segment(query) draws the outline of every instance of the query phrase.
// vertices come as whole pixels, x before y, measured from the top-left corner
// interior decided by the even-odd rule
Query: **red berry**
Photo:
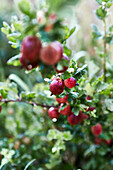
[[[0,106],[0,113],[2,110],[2,106]],[[0,100],[2,100],[2,96],[0,94]]]
[[[65,86],[71,89],[72,88],[76,85],[76,81],[75,78],[71,77],[65,80],[64,81]]]
[[[59,116],[60,115],[58,111],[58,108],[51,107],[48,111],[48,114],[51,119],[56,118],[56,120]]]
[[[2,96],[0,94],[0,100],[2,100]]]
[[[104,142],[108,145],[110,145],[112,141],[111,139],[107,139],[109,140],[104,140]]]
[[[27,36],[29,37],[25,37],[22,43],[21,47],[21,51],[23,55],[23,57],[27,59],[27,60],[34,61],[35,61],[40,58],[39,57],[41,47],[41,43],[38,37],[34,36]]]
[[[99,136],[102,132],[102,127],[100,123],[98,123],[98,124],[91,127],[91,131],[94,136]]]
[[[71,125],[75,125],[79,123],[79,119],[78,116],[74,115],[75,114],[70,114],[67,119],[68,123]]]
[[[66,104],[68,105],[62,110],[60,110],[63,106],[65,104],[61,103],[61,105],[59,107],[60,112],[59,110],[60,114],[67,116],[69,115],[71,111],[69,103],[67,102]]]
[[[2,106],[0,106],[0,113],[2,110]]]
[[[103,139],[101,139],[97,137],[96,136],[95,141],[94,139],[95,144],[100,145],[102,142],[103,144]]]
[[[43,62],[48,65],[52,65],[57,64],[59,60],[61,60],[63,52],[63,50],[62,46],[59,42],[55,41],[56,42],[53,42],[49,44],[41,49],[40,58],[42,61]]]
[[[2,159],[2,154],[0,152],[0,162]]]
[[[54,78],[52,82],[50,84],[50,90],[54,95],[58,95],[62,93],[65,87],[64,84],[63,80],[61,80],[58,78]]]
[[[86,100],[92,100],[92,97],[88,95],[87,94]]]
[[[21,51],[22,55],[20,59],[21,64],[26,68],[30,65],[32,66],[32,68],[37,66],[38,64],[39,58],[41,47],[42,46],[40,41],[38,37],[34,36],[27,36],[29,37],[25,37],[22,43],[21,47]]]
[[[83,122],[85,118],[86,120],[88,117],[88,115],[85,115],[80,109],[78,117],[79,121],[79,122]]]
[[[55,69],[57,73],[61,73],[65,72],[68,68],[67,66],[63,66],[63,69],[62,70],[58,70],[56,66]],[[69,60],[68,56],[64,55],[63,55],[62,59],[63,58],[68,61],[69,64]]]
[[[66,94],[63,98],[59,98],[55,97],[56,101],[59,103],[66,103],[68,98],[68,94]]]
[[[20,57],[20,62],[24,68],[27,68],[25,69],[30,70],[38,66],[38,60],[34,62],[30,61],[32,62],[28,62],[26,59],[25,60],[23,56]]]

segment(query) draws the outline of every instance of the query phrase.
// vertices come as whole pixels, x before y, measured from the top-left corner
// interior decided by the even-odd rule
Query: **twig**
[[[7,103],[5,104],[12,102],[17,102],[29,104],[33,106],[38,106],[50,108],[51,107],[56,107],[53,105],[49,105],[37,103],[30,101],[26,101],[18,99],[14,100],[2,99],[1,98],[0,102]]]
[[[104,78],[104,82],[106,82],[106,59],[107,51],[106,38],[106,21],[104,19],[104,61],[103,66]]]

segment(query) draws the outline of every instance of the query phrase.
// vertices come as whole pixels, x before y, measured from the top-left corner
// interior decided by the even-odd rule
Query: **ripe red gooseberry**
[[[99,136],[102,132],[102,127],[100,123],[96,123],[98,124],[92,126],[91,129],[92,134],[95,136]]]
[[[69,124],[73,126],[74,125],[78,124],[79,123],[79,119],[78,116],[74,115],[74,113],[72,111],[71,113],[68,117],[67,120]]]
[[[58,108],[51,107],[48,111],[48,114],[51,119],[56,118],[56,120],[59,116],[60,115],[58,111]]]
[[[60,80],[60,78],[54,78],[50,84],[50,92],[51,90],[52,94],[57,95],[61,94],[63,91],[65,87],[64,84],[63,80]]]
[[[22,52],[20,59],[20,63],[21,61],[22,66],[29,70],[30,69],[31,69],[37,66],[38,65],[40,52],[42,46],[39,38],[35,36],[28,36],[27,38],[26,36],[22,42],[21,49],[21,54]],[[28,66],[30,65],[31,67]]]
[[[59,98],[55,97],[56,101],[59,103],[66,103],[68,98],[68,94],[66,94],[62,99],[61,97]]]
[[[62,45],[57,41],[53,42],[49,44],[48,44],[41,49],[40,58],[42,62],[48,65],[54,65],[58,63],[58,61],[60,61],[62,57],[63,51]]]
[[[86,120],[88,117],[88,115],[85,115],[81,109],[79,112],[78,118],[79,120],[79,122],[83,122],[85,118]]]
[[[65,86],[71,89],[71,88],[75,87],[76,83],[76,82],[75,78],[71,77],[69,78],[64,80],[64,82]]]

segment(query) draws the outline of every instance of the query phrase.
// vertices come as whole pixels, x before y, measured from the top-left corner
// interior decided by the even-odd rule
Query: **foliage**
[[[0,129],[0,149],[1,169],[13,169],[17,170],[24,169],[37,169],[41,170],[48,169],[66,169],[71,170],[80,168],[85,170],[96,169],[112,169],[113,165],[112,153],[113,141],[113,130],[112,126],[113,120],[113,64],[111,59],[111,55],[107,47],[112,44],[113,34],[112,36],[113,28],[112,24],[107,30],[106,20],[109,14],[108,10],[113,3],[113,0],[96,0],[99,6],[96,12],[96,16],[103,22],[104,27],[102,32],[97,26],[93,24],[92,40],[96,47],[94,47],[96,54],[100,59],[102,67],[92,59],[85,66],[83,63],[79,63],[79,57],[73,56],[73,53],[67,45],[67,39],[73,34],[77,27],[70,29],[63,24],[63,19],[58,17],[56,19],[52,24],[53,24],[52,30],[46,31],[46,26],[51,23],[49,17],[55,8],[56,9],[56,13],[66,6],[75,4],[78,1],[55,1],[56,3],[50,0],[47,0],[47,4],[40,1],[39,5],[37,9],[33,8],[29,1],[25,0],[21,0],[18,4],[19,9],[22,13],[21,17],[16,16],[12,16],[10,24],[3,22],[2,32],[7,36],[12,47],[17,50],[17,54],[9,59],[7,63],[22,70],[21,64],[19,59],[21,55],[21,44],[25,36],[34,35],[39,37],[42,43],[49,43],[56,40],[62,43],[64,54],[70,57],[70,62],[69,67],[63,74],[57,74],[53,66],[46,65],[42,62],[40,62],[39,66],[29,71],[22,71],[22,75],[20,76],[15,73],[9,75],[9,77],[4,81],[0,81],[0,92],[1,96],[0,103],[2,110],[0,118],[1,122]],[[59,105],[55,100],[55,96],[50,94],[49,85],[52,81],[53,75],[63,80],[73,77],[77,80],[77,85],[71,89],[65,87],[64,92],[56,97],[62,98],[68,93],[68,99],[71,109],[75,116],[79,116],[81,110],[88,118],[73,126],[70,126],[66,117],[62,115],[57,119],[50,120],[47,113],[50,106],[58,107]],[[102,126],[102,132],[98,137],[93,135],[90,128],[100,122]],[[37,22],[37,13],[41,11],[43,12],[43,23]],[[66,61],[61,61],[58,66],[67,65]],[[60,110],[62,110],[66,107],[65,103]],[[101,142],[99,143],[96,141],[97,137]],[[83,57],[84,53],[80,55]],[[86,98],[89,96],[90,100]],[[95,108],[91,110],[88,108]],[[82,64],[81,68],[78,67]]]

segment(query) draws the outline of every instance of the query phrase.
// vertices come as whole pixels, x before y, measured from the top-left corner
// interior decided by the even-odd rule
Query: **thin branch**
[[[107,50],[106,37],[106,20],[104,20],[104,61],[103,66],[104,78],[104,82],[106,82],[106,60]]]
[[[49,105],[37,103],[30,101],[26,101],[18,99],[14,100],[2,99],[0,101],[7,104],[8,103],[13,102],[17,102],[29,104],[33,106],[38,106],[50,108],[51,107],[57,107],[53,105]]]
[[[8,66],[10,68],[23,69],[23,66],[22,65],[18,66],[10,65],[5,65]]]

